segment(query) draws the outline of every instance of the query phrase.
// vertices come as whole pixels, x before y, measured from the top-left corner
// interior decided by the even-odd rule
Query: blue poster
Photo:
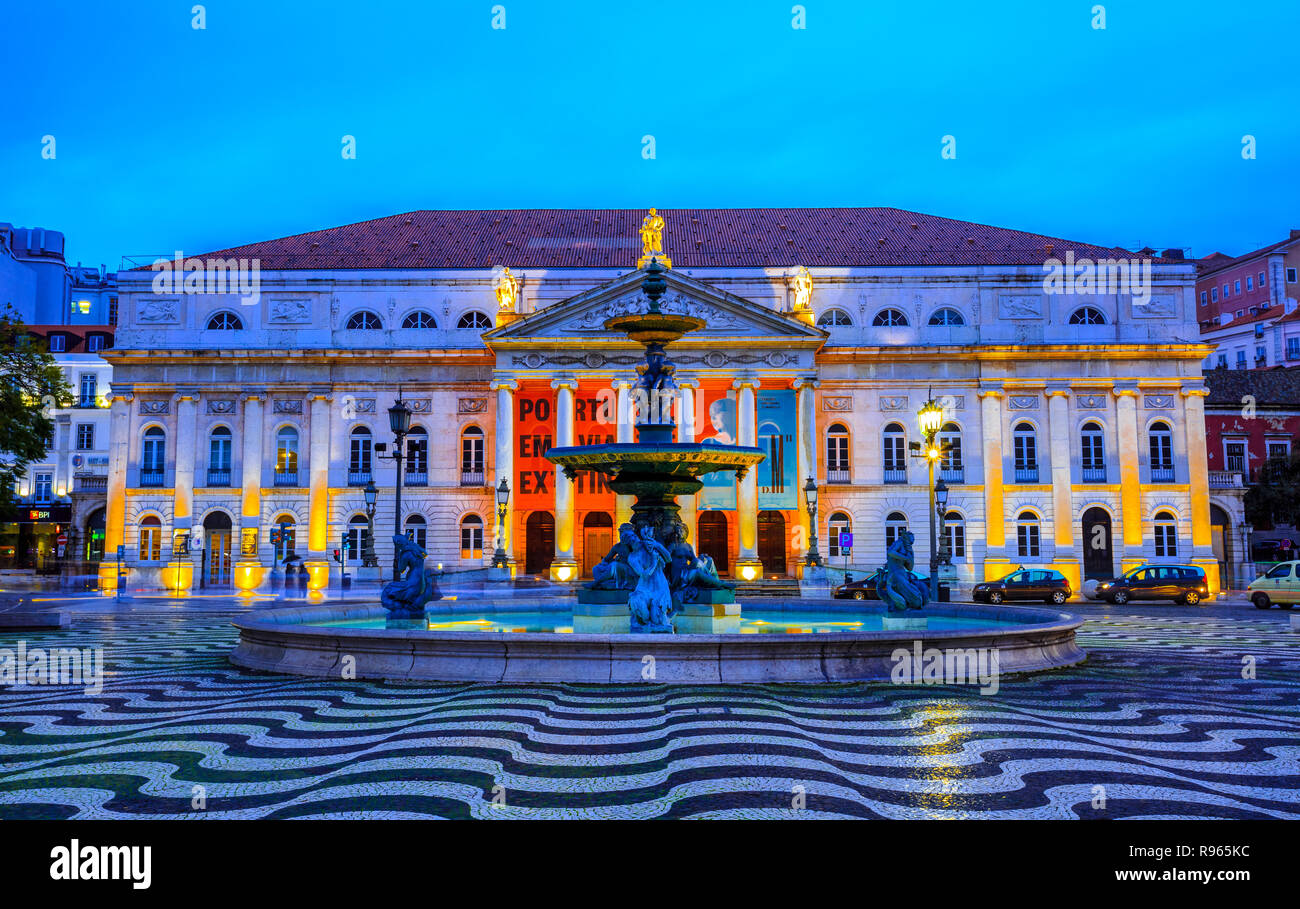
[[[756,394],[757,445],[767,456],[757,468],[758,510],[796,510],[799,506],[798,497],[801,486],[797,472],[796,418],[796,399],[794,390],[760,390]]]
[[[707,429],[699,437],[700,442],[730,445],[737,444],[736,395],[735,390],[728,390],[726,394],[707,404]],[[699,511],[712,510],[735,511],[737,503],[736,486],[734,472],[720,471],[699,476],[704,486],[699,495]]]

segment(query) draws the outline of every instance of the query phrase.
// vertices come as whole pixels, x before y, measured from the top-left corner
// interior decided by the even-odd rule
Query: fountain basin
[[[1086,658],[1074,636],[1083,619],[1051,609],[934,604],[923,611],[926,629],[884,630],[884,607],[846,606],[842,602],[797,600],[747,605],[744,623],[732,634],[582,634],[537,630],[537,616],[555,615],[553,629],[571,625],[571,603],[528,605],[518,600],[457,603],[430,609],[422,627],[391,626],[385,610],[376,603],[279,609],[236,620],[240,638],[230,660],[249,669],[319,677],[343,678],[348,656],[354,677],[455,682],[693,683],[710,684],[757,682],[817,683],[888,680],[896,664],[895,651],[937,648],[944,651],[997,650],[1000,674],[1030,672],[1069,666]],[[753,631],[754,623],[770,623],[774,616],[787,616],[781,632]],[[462,630],[468,621],[499,622],[490,631]],[[869,625],[844,624],[872,619]]]

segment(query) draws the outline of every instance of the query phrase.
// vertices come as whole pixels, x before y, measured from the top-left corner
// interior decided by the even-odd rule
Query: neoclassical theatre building
[[[1075,585],[1154,558],[1201,564],[1219,586],[1209,515],[1202,364],[1211,349],[1198,341],[1192,264],[1156,258],[1144,291],[1045,283],[1045,262],[1130,259],[1120,250],[893,209],[418,211],[192,257],[119,275],[120,317],[112,362],[110,476],[103,585],[114,586],[118,546],[129,587],[253,588],[275,582],[271,569],[293,554],[304,560],[314,588],[339,582],[338,551],[354,577],[379,577],[392,563],[397,471],[388,410],[400,396],[413,412],[402,465],[401,524],[447,571],[486,569],[499,543],[517,574],[583,577],[608,549],[630,506],[593,474],[569,480],[542,457],[550,445],[631,439],[629,390],[641,348],[603,329],[605,318],[644,307],[638,260],[653,245],[669,266],[665,308],[702,317],[708,326],[674,344],[681,438],[759,444],[768,459],[742,481],[716,474],[683,510],[698,549],[711,554],[724,574],[760,564],[763,578],[797,575],[810,536],[804,483],[816,478],[818,550],[831,566],[874,570],[896,533],[911,529],[921,572],[929,560],[928,469],[909,443],[920,441],[917,410],[931,396],[944,405],[940,475],[949,489],[941,541],[960,585],[1003,575],[1016,566],[1059,568]],[[255,294],[213,284],[241,262]],[[510,494],[500,522],[496,494],[504,479]],[[373,518],[367,515],[366,487],[376,487]]]

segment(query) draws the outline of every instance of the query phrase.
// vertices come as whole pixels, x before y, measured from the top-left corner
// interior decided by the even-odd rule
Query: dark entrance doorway
[[[582,572],[584,577],[591,577],[593,569],[613,546],[613,522],[611,516],[604,512],[592,512],[585,517],[583,525],[583,541]]]
[[[205,544],[203,576],[204,585],[217,586],[231,584],[231,576],[232,521],[228,514],[217,511],[206,516],[203,523]]]
[[[699,514],[697,521],[697,533],[699,538],[698,555],[707,555],[712,558],[719,574],[729,573],[729,563],[727,539],[728,526],[725,514],[719,511],[706,511]]]
[[[763,565],[767,575],[786,576],[786,523],[783,514],[777,511],[760,511],[757,518],[758,528],[758,556]]]
[[[98,509],[90,515],[85,524],[85,532],[83,538],[83,559],[88,562],[100,562],[104,556],[105,532],[105,509]]]
[[[1229,587],[1234,578],[1228,568],[1234,565],[1235,561],[1230,519],[1225,511],[1220,506],[1211,504],[1210,509],[1212,550],[1219,565],[1221,584],[1224,588]]]
[[[1084,579],[1106,579],[1114,577],[1113,537],[1110,514],[1104,508],[1094,507],[1089,509],[1082,515],[1082,522],[1084,558]]]
[[[544,574],[555,556],[555,524],[553,514],[543,511],[537,511],[530,514],[526,520],[525,531],[525,573],[531,575],[539,575]]]

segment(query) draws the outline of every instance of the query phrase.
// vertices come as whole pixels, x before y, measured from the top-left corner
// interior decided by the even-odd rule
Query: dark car
[[[834,588],[832,593],[834,598],[849,598],[859,600],[880,598],[876,588],[876,576],[872,574],[859,579],[847,582]],[[928,578],[909,571],[908,574],[914,583],[928,587],[929,582]]]
[[[1170,600],[1182,604],[1195,605],[1208,595],[1208,583],[1204,570],[1198,567],[1185,565],[1145,565],[1131,570],[1113,581],[1103,581],[1097,585],[1096,595],[1113,603],[1122,605],[1132,600]]]
[[[995,581],[974,586],[972,596],[975,601],[999,604],[1005,601],[1024,600],[1039,600],[1060,605],[1064,603],[1073,595],[1068,579],[1058,571],[1045,569],[1022,569]]]

